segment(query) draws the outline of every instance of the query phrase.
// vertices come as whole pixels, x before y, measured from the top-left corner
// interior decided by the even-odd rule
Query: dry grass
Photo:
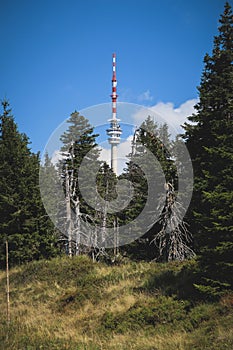
[[[108,266],[101,264],[91,264],[84,258],[79,258],[71,261],[65,258],[60,260],[55,259],[50,262],[39,262],[20,268],[15,268],[10,271],[11,303],[11,323],[8,329],[6,322],[5,273],[0,271],[0,307],[2,311],[0,318],[0,349],[9,350],[65,349],[74,350],[84,349],[93,350],[131,350],[172,350],[176,349],[185,350],[198,349],[202,350],[201,344],[204,337],[212,340],[211,347],[204,347],[209,350],[233,348],[233,338],[232,295],[222,298],[221,304],[214,306],[205,305],[201,308],[195,308],[183,315],[181,310],[185,310],[183,301],[178,302],[162,295],[162,291],[152,294],[142,288],[149,276],[164,271],[169,268],[179,271],[181,267],[176,264],[166,265],[143,263],[127,263],[120,266]],[[164,306],[166,313],[166,304],[171,310],[177,319],[173,321],[161,314]],[[225,315],[220,313],[221,308],[225,310]],[[146,313],[142,318],[139,310]]]
[[[186,334],[182,333],[178,333],[167,335],[166,337],[157,335],[145,337],[144,332],[137,334],[131,334],[131,338],[128,333],[127,335],[114,335],[112,339],[110,340],[109,345],[109,349],[118,350],[134,349],[135,350],[143,349],[144,350],[168,350],[172,349],[179,350],[185,350],[187,344],[185,340]],[[134,342],[132,342],[132,338],[134,338]]]

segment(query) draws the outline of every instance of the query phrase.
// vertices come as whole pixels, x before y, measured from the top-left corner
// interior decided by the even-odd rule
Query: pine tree
[[[44,209],[46,210],[46,214],[44,217],[46,221],[47,229],[52,229],[53,235],[55,239],[57,249],[63,251],[62,238],[63,238],[59,230],[59,225],[58,221],[59,213],[60,206],[63,200],[63,193],[61,183],[59,178],[58,171],[52,161],[47,152],[46,151],[43,162],[41,162],[40,166],[39,181],[41,198],[43,202]]]
[[[163,205],[160,209],[161,213],[160,216],[141,238],[125,248],[132,256],[149,260],[154,259],[161,258],[166,261],[172,259],[180,258],[181,254],[175,254],[174,249],[175,245],[171,243],[180,232],[180,228],[179,223],[174,229],[170,222],[175,219],[175,212],[171,208],[171,204],[166,213],[170,215],[165,215],[165,204],[169,202],[164,201],[164,187],[166,183],[174,189],[174,204],[175,202],[175,194],[177,183],[177,174],[176,167],[170,153],[172,144],[170,140],[170,136],[168,132],[168,126],[165,124],[160,126],[149,116],[142,124],[140,128],[136,131],[133,144],[127,171],[125,175],[133,184],[135,191],[134,199],[130,204],[126,216],[128,220],[132,220],[140,214],[147,201],[148,193],[148,183],[154,178],[159,185],[160,190],[157,194],[157,203],[154,197],[154,205],[151,209],[151,217],[153,217],[158,210],[158,206]],[[150,168],[146,179],[142,170],[151,166],[146,159],[145,164],[141,162],[142,167],[137,165],[137,161],[144,158],[145,149],[150,151],[158,161],[159,165],[152,173]],[[182,243],[182,247],[188,248],[183,243],[183,236],[178,245]],[[178,216],[176,222],[180,222]]]
[[[93,133],[93,128],[85,117],[80,115],[76,110],[71,115],[67,122],[69,125],[67,131],[66,130],[60,138],[63,144],[61,151],[63,158],[59,165],[61,181],[63,182],[64,196],[63,210],[62,217],[66,217],[62,230],[68,238],[68,250],[69,256],[76,255],[86,251],[85,243],[86,237],[92,237],[92,232],[80,232],[80,225],[82,219],[92,223],[95,216],[95,211],[83,198],[84,193],[87,199],[92,197],[95,190],[90,184],[90,165],[98,164],[98,159],[99,151],[95,148],[96,144],[95,140],[98,135]],[[82,165],[82,175],[80,175],[80,167]],[[80,190],[80,182],[82,179],[82,187]],[[86,163],[81,162],[85,159]],[[90,242],[86,242],[87,244],[91,244]],[[87,169],[85,172],[85,166]]]
[[[47,217],[40,198],[39,183],[39,155],[31,152],[29,148],[29,141],[26,135],[19,133],[18,129],[10,110],[8,101],[2,102],[3,112],[0,122],[0,235],[1,239],[0,246],[0,264],[3,264],[5,257],[4,249],[6,238],[9,242],[10,260],[10,264],[17,264],[39,258],[44,257],[48,258],[56,253],[55,245],[53,234],[53,226]]]
[[[117,177],[107,163],[103,162],[98,173],[97,180],[97,190],[100,196],[104,200],[98,203],[96,207],[96,213],[95,222],[98,227],[100,227],[101,240],[103,243],[106,242],[114,248],[105,249],[104,245],[100,248],[97,244],[94,250],[95,254],[95,259],[103,259],[107,261],[111,260],[115,260],[118,254],[118,242],[117,229],[114,235],[109,235],[109,228],[113,229],[116,224],[118,217],[117,213],[113,213],[109,212],[109,204],[116,199],[118,195],[116,189]]]
[[[189,217],[192,230],[200,256],[199,262],[203,276],[197,288],[213,297],[219,294],[226,289],[233,287],[233,212],[233,123],[233,19],[231,7],[227,1],[223,15],[220,19],[219,34],[214,39],[214,44],[212,55],[207,54],[204,59],[205,65],[199,89],[200,102],[196,105],[196,113],[189,118],[192,124],[185,123],[185,138],[193,163],[195,177],[193,197],[189,212]]]

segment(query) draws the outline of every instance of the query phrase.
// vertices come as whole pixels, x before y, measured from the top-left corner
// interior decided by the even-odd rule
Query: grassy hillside
[[[195,262],[162,264],[125,262],[118,266],[107,266],[103,264],[93,263],[86,257],[78,257],[71,259],[66,258],[34,262],[19,268],[15,268],[10,271],[11,305],[11,322],[9,327],[6,322],[6,277],[4,272],[0,272],[0,296],[1,304],[0,327],[0,349],[9,350],[18,349],[26,350],[43,349],[47,350],[60,349],[76,350],[81,349],[95,350],[106,349],[128,350],[133,349],[152,350],[191,349],[225,350],[233,348],[233,296],[229,295],[222,298],[219,303],[196,302],[187,298],[192,291],[190,287],[191,274],[189,270],[195,266]]]

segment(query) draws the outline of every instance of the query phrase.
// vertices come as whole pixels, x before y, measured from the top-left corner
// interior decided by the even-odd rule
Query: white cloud
[[[119,95],[119,99],[117,100],[122,101],[132,101],[134,98],[134,94],[131,88],[126,88],[128,87],[123,88],[123,87],[118,89]]]
[[[166,103],[160,102],[153,106],[143,108],[136,113],[133,117],[134,121],[138,126],[150,115],[154,120],[160,124],[165,122],[168,124],[170,132],[174,135],[179,133],[182,131],[181,124],[182,126],[186,120],[187,122],[187,117],[194,113],[194,105],[199,101],[196,99],[191,99],[193,100],[188,100],[180,105],[178,108],[175,108],[173,103],[170,102]]]
[[[55,166],[58,162],[58,161],[63,159],[63,157],[60,151],[59,150],[55,150],[52,155],[51,160],[51,161]]]
[[[149,89],[147,90],[138,96],[138,101],[152,101],[154,97],[152,96]]]

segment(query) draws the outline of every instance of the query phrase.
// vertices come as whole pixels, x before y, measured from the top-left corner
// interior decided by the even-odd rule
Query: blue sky
[[[32,142],[31,146],[33,151],[42,151],[51,133],[61,123],[75,110],[79,111],[94,105],[110,102],[111,86],[111,61],[113,52],[117,53],[117,72],[119,101],[141,104],[167,111],[171,119],[173,110],[183,115],[190,112],[191,101],[195,101],[198,97],[196,88],[199,84],[203,67],[203,56],[212,50],[213,37],[217,34],[218,20],[224,8],[224,0],[106,0],[20,0],[0,0],[0,26],[1,44],[0,67],[0,99],[7,98],[10,102],[19,130],[26,133]],[[90,122],[98,123],[98,119]]]

